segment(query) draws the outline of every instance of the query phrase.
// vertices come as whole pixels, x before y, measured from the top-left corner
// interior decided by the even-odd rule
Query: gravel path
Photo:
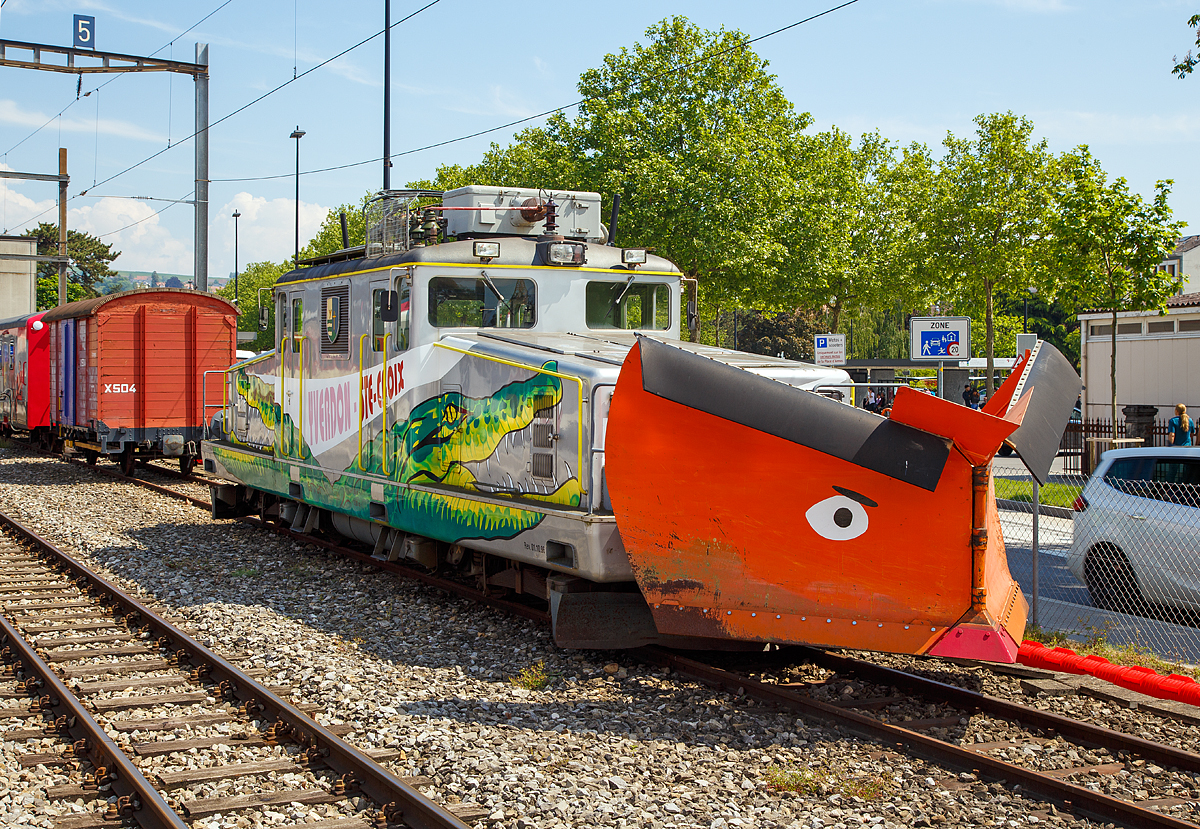
[[[266,668],[265,683],[294,686],[296,700],[321,704],[324,724],[350,723],[349,741],[363,748],[391,747],[402,752],[392,771],[432,778],[431,796],[445,803],[466,802],[488,808],[487,827],[820,827],[881,826],[1077,824],[1074,820],[996,784],[988,785],[754,703],[698,686],[612,653],[562,651],[552,644],[547,630],[239,523],[211,521],[207,513],[161,495],[54,461],[0,448],[0,507],[149,602],[221,654],[256,654],[245,666]],[[52,826],[43,788],[62,776],[45,770],[20,771],[10,757],[31,748],[5,741],[0,791],[0,825]],[[196,825],[245,829],[319,817],[313,813],[250,812],[214,817]],[[544,672],[545,687],[520,688],[510,680],[525,671]],[[199,753],[197,766],[213,762]]]

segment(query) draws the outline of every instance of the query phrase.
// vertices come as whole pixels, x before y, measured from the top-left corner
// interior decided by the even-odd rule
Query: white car
[[[1200,610],[1200,447],[1156,447],[1106,451],[1075,505],[1074,540],[1066,561],[1071,572],[1087,585],[1093,604],[1102,609],[1141,614],[1151,605]]]

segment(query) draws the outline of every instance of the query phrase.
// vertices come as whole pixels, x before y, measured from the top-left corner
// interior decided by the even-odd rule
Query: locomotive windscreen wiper
[[[511,305],[509,303],[500,292],[493,282],[489,275],[487,275],[485,271],[481,271],[480,275],[487,285],[494,293],[501,304],[507,308],[509,313],[512,313]]]
[[[631,275],[627,280],[620,294],[615,297],[611,304],[607,315],[612,317],[622,301],[630,289],[637,275]]]

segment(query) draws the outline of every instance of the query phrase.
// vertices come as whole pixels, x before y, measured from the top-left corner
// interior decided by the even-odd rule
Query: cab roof
[[[431,246],[415,247],[405,252],[368,258],[364,257],[335,261],[290,271],[279,278],[276,285],[329,277],[343,276],[369,271],[412,265],[447,264],[489,266],[534,267],[556,270],[569,274],[578,271],[615,270],[629,273],[680,274],[679,269],[667,259],[648,253],[646,263],[633,268],[622,263],[621,256],[622,248],[599,244],[585,243],[586,264],[582,267],[544,265],[540,260],[537,240],[520,237],[495,237],[486,241],[500,243],[500,256],[486,262],[473,255],[473,240],[454,241]]]

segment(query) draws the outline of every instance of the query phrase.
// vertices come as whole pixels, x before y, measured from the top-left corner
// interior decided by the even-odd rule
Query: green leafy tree
[[[1117,422],[1116,338],[1118,311],[1165,310],[1166,300],[1178,290],[1178,278],[1157,267],[1173,250],[1183,223],[1171,221],[1172,211],[1167,203],[1172,181],[1156,181],[1154,199],[1148,203],[1131,190],[1121,176],[1109,183],[1105,172],[1084,146],[1066,158],[1068,176],[1054,227],[1056,250],[1062,273],[1067,283],[1065,293],[1081,308],[1103,308],[1111,311],[1111,409],[1115,439]]]
[[[121,254],[112,250],[112,245],[101,242],[98,238],[87,233],[68,229],[68,254],[73,264],[68,270],[68,281],[77,283],[90,290],[92,286],[116,275],[116,271],[108,266]],[[40,223],[37,227],[26,232],[23,236],[37,239],[37,255],[58,256],[58,224]],[[40,262],[37,269],[39,278],[53,278],[57,283],[58,265],[50,262]]]
[[[329,211],[316,235],[301,249],[300,258],[307,259],[330,254],[342,249],[342,240],[340,214],[345,212],[347,220],[347,229],[350,247],[365,245],[365,219],[363,210],[367,202],[374,194],[368,191],[358,205],[347,203]]]
[[[265,261],[248,264],[239,276],[238,292],[240,296],[238,324],[238,331],[257,332],[253,342],[239,344],[239,348],[245,348],[258,352],[271,349],[274,344],[274,305],[272,289],[278,279],[292,269],[291,259],[281,263]],[[217,295],[234,302],[234,284],[232,280],[216,291]],[[268,323],[265,331],[259,329],[259,297],[268,311]]]
[[[1200,55],[1194,56],[1190,49],[1186,54],[1184,59],[1180,60],[1173,56],[1173,60],[1176,60],[1176,64],[1171,71],[1181,80],[1193,72],[1195,67],[1200,61]],[[1188,27],[1195,30],[1195,39],[1196,47],[1200,50],[1200,14],[1193,14],[1188,21]]]
[[[49,310],[58,306],[58,284],[57,275],[53,278],[38,278],[36,286],[37,294],[37,311]],[[66,302],[75,302],[90,298],[91,294],[82,285],[68,281]]]
[[[780,285],[773,299],[793,306],[828,307],[828,330],[839,331],[843,311],[848,309],[856,315],[875,307],[890,309],[897,300],[904,304],[914,301],[911,259],[909,250],[914,233],[914,197],[928,190],[929,169],[917,163],[921,156],[914,152],[896,160],[896,147],[877,133],[865,134],[856,146],[851,136],[836,128],[814,135],[796,173],[793,219],[785,230],[788,248],[793,254],[786,272],[787,285]]]
[[[164,282],[164,287],[171,288],[184,288],[182,281],[178,277],[172,276]]]
[[[944,143],[946,152],[938,167],[928,223],[928,263],[960,308],[977,313],[984,319],[988,396],[994,392],[995,316],[994,300],[998,290],[1012,294],[1030,285],[1046,285],[1050,280],[1048,261],[1049,228],[1058,163],[1043,141],[1032,143],[1033,122],[1009,113],[977,116],[975,138],[965,140],[948,133]]]
[[[436,179],[415,185],[444,190],[467,183],[598,191],[607,199],[621,193],[620,244],[650,248],[677,263],[688,277],[699,279],[704,299],[713,304],[735,300],[744,305],[774,305],[769,288],[793,253],[781,242],[793,190],[791,168],[806,140],[800,132],[812,122],[808,114],[797,114],[761,58],[745,46],[746,36],[737,31],[706,31],[677,16],[649,27],[643,42],[604,57],[603,66],[583,72],[577,87],[584,99],[574,120],[557,114],[542,128],[526,129],[509,148],[493,147],[478,165],[439,168]]]
[[[132,278],[118,274],[114,274],[105,279],[95,287],[97,293],[101,295],[106,295],[131,290],[137,286]]]

